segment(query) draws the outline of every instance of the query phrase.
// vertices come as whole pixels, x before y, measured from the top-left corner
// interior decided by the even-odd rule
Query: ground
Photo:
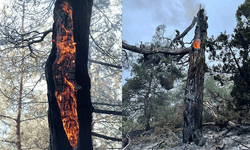
[[[243,133],[236,130],[232,130],[227,134],[223,137],[219,137],[219,140],[216,141],[215,138],[223,132],[227,130],[227,128],[220,129],[219,127],[213,124],[207,124],[203,126],[203,135],[206,140],[206,144],[202,147],[198,146],[193,142],[186,144],[182,144],[182,128],[179,126],[167,124],[163,126],[152,126],[150,130],[146,132],[142,130],[135,130],[129,133],[128,134],[131,140],[131,142],[125,150],[151,150],[156,149],[169,150],[167,149],[174,150],[218,150],[222,149],[229,150],[250,150],[250,132]],[[126,139],[122,140],[126,142]]]

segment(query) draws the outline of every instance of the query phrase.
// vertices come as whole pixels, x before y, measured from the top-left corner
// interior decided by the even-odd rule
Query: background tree
[[[142,123],[144,124],[144,128],[146,131],[150,129],[150,125],[149,122],[153,112],[157,110],[157,106],[159,106],[164,103],[165,100],[160,100],[160,96],[164,99],[164,93],[167,90],[172,89],[175,79],[182,77],[181,73],[171,62],[169,57],[162,54],[156,54],[154,55],[146,56],[139,58],[136,63],[133,64],[131,71],[131,75],[135,77],[130,79],[126,79],[126,82],[123,87],[123,107],[124,107],[123,111],[126,115],[126,113],[130,113],[130,115],[134,111],[138,111],[143,113],[143,119]],[[166,26],[165,25],[161,25],[156,28],[156,34],[151,41],[153,41],[151,45],[147,44],[143,45],[144,46],[150,48],[154,45],[163,46],[169,45],[171,43],[166,43],[162,41],[164,34]]]
[[[236,29],[235,27],[234,32],[231,36],[226,34],[226,32],[222,33],[215,39],[213,37],[209,38],[206,44],[209,48],[208,52],[211,53],[208,58],[219,63],[214,64],[210,70],[210,72],[214,74],[214,79],[219,81],[223,87],[228,81],[233,80],[234,82],[234,86],[231,95],[234,98],[228,102],[227,106],[229,110],[232,109],[240,115],[238,122],[241,123],[244,117],[244,120],[248,120],[249,104],[249,88],[250,84],[249,71],[249,61],[250,63],[249,54],[249,41],[250,37],[249,36],[250,30],[249,13],[247,10],[250,6],[250,1],[246,0],[243,4],[239,6],[236,13],[237,23]]]
[[[36,27],[42,26],[38,22],[34,23],[32,21],[26,24],[25,23],[32,15],[32,13],[28,14],[27,13],[30,9],[31,2],[22,1],[14,3],[6,5],[1,16],[3,20],[0,28],[2,32],[1,37],[9,37],[7,38],[1,38],[1,77],[0,77],[2,85],[0,92],[2,98],[5,102],[5,111],[1,113],[1,122],[4,128],[0,128],[2,132],[1,141],[3,144],[3,148],[11,148],[22,149],[22,147],[29,148],[47,148],[46,137],[42,137],[48,132],[44,132],[32,140],[37,144],[32,144],[28,141],[24,142],[24,137],[29,134],[37,134],[34,132],[27,132],[27,125],[32,124],[34,128],[38,129],[38,132],[47,126],[47,122],[41,119],[46,116],[46,112],[41,110],[48,108],[42,104],[35,108],[33,103],[40,103],[43,98],[38,98],[37,94],[43,92],[34,90],[40,80],[43,76],[38,71],[42,67],[37,65],[37,64],[45,60],[42,56],[47,51],[38,53],[37,57],[31,55],[27,53],[28,47],[22,46],[25,44],[24,35],[31,30],[31,26]],[[21,47],[14,47],[18,40],[20,40]],[[41,126],[36,128],[38,124],[33,123],[40,120]],[[33,6],[40,6],[44,4],[42,1]],[[39,142],[38,138],[41,138]],[[12,13],[9,11],[12,10]]]

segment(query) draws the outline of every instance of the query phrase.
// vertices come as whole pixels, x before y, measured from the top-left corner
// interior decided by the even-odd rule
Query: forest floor
[[[193,142],[186,144],[182,144],[182,128],[177,126],[169,125],[161,127],[157,126],[152,126],[149,131],[137,130],[128,133],[129,138],[131,139],[130,143],[126,149],[127,150],[156,150],[160,149],[165,150],[171,149],[169,150],[220,150],[224,149],[231,150],[250,150],[250,131],[245,132],[241,132],[235,129],[229,130],[231,131],[222,136],[218,136],[227,131],[227,128],[220,129],[219,127],[213,124],[207,124],[203,126],[203,136],[206,140],[206,144],[202,146],[198,146]],[[125,139],[125,141],[128,140],[129,139]]]

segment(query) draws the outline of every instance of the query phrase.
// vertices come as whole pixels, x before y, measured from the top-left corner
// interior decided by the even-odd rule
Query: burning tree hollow
[[[92,150],[93,148],[91,133],[91,128],[93,107],[91,102],[90,93],[90,89],[91,85],[87,66],[88,60],[89,38],[89,30],[93,1],[91,0],[83,0],[79,1],[71,0],[58,0],[55,2],[54,13],[54,20],[52,32],[52,47],[51,52],[46,62],[45,70],[48,94],[47,93],[49,106],[48,109],[48,118],[50,133],[50,150],[81,150],[85,149]]]
[[[58,34],[53,42],[56,42],[57,51],[56,54],[56,59],[53,65],[53,71],[55,87],[55,94],[56,98],[60,111],[64,130],[70,143],[72,147],[77,147],[78,138],[79,132],[79,125],[77,111],[77,100],[76,95],[77,91],[75,89],[76,85],[75,76],[75,50],[76,52],[75,44],[73,36],[73,28],[72,9],[67,2],[63,2],[65,3],[61,4],[63,12],[57,11],[59,17],[57,21],[58,27]],[[60,18],[61,14],[65,14],[64,18]],[[62,20],[65,19],[65,21]]]

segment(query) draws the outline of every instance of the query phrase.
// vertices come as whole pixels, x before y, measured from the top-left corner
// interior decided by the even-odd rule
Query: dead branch
[[[179,35],[174,38],[172,43],[174,43],[178,40],[179,40],[185,36],[194,26],[197,21],[198,18],[196,17],[194,17],[191,24]]]
[[[8,116],[2,115],[0,115],[0,117],[2,117],[7,118],[12,120],[17,121],[16,119]]]
[[[249,127],[245,126],[241,126],[237,125],[234,123],[230,121],[228,122],[229,126],[227,130],[219,134],[218,136],[214,137],[214,142],[218,142],[223,138],[232,130],[233,130],[233,129],[238,131],[238,136],[239,134],[243,134],[249,132],[250,132],[250,127],[248,126]]]
[[[103,135],[93,132],[91,132],[91,135],[94,136],[108,140],[116,141],[121,142],[122,140],[122,139],[111,137]]]
[[[250,147],[249,147],[244,144],[243,144],[237,140],[233,139],[231,139],[238,143],[249,149],[250,149]]]
[[[122,48],[126,49],[127,50],[141,54],[148,54],[148,55],[150,54],[161,53],[165,54],[178,55],[188,54],[191,49],[192,49],[191,47],[185,48],[176,49],[164,48],[154,48],[154,50],[147,49],[143,48],[138,48],[138,47],[127,44],[124,42],[122,42]]]
[[[122,69],[122,66],[116,65],[111,64],[98,61],[94,60],[88,59],[89,62],[93,62],[94,63],[108,66],[113,67],[118,69]]]
[[[202,101],[207,103],[203,103],[212,111],[212,115],[213,114],[215,118],[218,118],[214,111],[211,107],[212,106],[216,106],[212,104],[208,99],[206,100],[202,99],[204,100]]]
[[[122,149],[120,150],[124,150],[130,145],[131,141],[130,137],[127,133],[126,136],[126,137],[128,140],[129,141],[127,145]]]
[[[0,140],[2,142],[12,143],[16,144],[16,142],[14,141],[4,140]]]
[[[97,109],[93,109],[93,112],[96,113],[109,114],[118,115],[122,116],[122,112],[118,111],[112,111]]]

